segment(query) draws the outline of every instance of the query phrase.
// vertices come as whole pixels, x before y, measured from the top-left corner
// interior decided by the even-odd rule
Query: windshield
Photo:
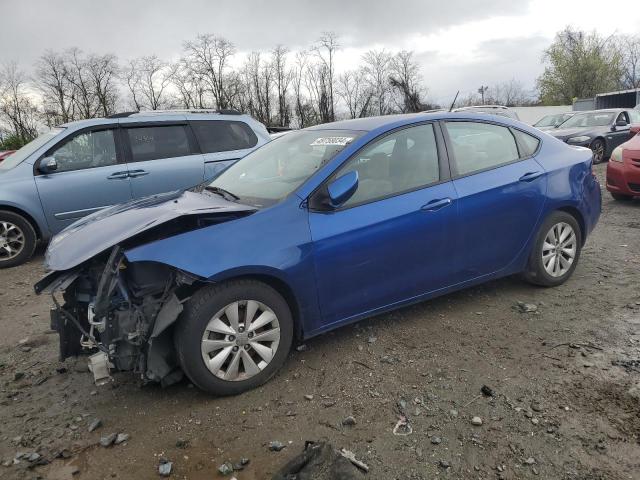
[[[0,169],[8,170],[19,164],[34,152],[64,130],[63,126],[52,129],[48,132],[42,134],[5,159],[0,165]]]
[[[566,119],[570,118],[570,115],[566,114],[559,114],[555,115],[549,115],[544,117],[535,124],[533,125],[537,127],[557,126],[561,125]]]
[[[562,128],[577,128],[584,127],[607,126],[611,125],[616,114],[615,112],[591,112],[587,113],[577,114],[572,117],[562,124]]]
[[[345,147],[365,132],[344,130],[305,130],[287,134],[270,142],[246,156],[227,169],[206,188],[211,191],[218,189],[237,198],[241,202],[260,207],[274,204],[286,197]]]

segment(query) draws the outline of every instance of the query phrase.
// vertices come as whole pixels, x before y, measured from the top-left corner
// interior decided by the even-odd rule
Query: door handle
[[[129,171],[129,175],[131,178],[135,178],[141,176],[148,175],[149,173],[150,172],[141,169],[139,170],[133,170]]]
[[[422,206],[421,209],[423,211],[429,211],[427,212],[436,211],[450,205],[452,202],[451,198],[446,198],[440,199],[433,200]]]
[[[541,176],[544,172],[536,171],[534,172],[528,172],[519,178],[519,181],[526,182],[530,182]]]
[[[127,171],[122,171],[118,172],[115,172],[106,178],[109,179],[121,179],[128,178],[129,176],[129,172]]]

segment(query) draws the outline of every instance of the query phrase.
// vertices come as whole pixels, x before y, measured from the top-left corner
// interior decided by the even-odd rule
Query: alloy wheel
[[[574,262],[577,251],[577,238],[574,229],[567,223],[561,222],[552,226],[546,236],[542,246],[542,263],[547,273],[553,277],[560,277],[566,274],[569,270]]]
[[[596,140],[591,146],[591,148],[593,152],[593,158],[594,164],[598,164],[602,162],[604,160],[605,148],[604,144],[601,140]]]
[[[17,256],[23,251],[25,244],[25,236],[21,229],[16,225],[10,222],[2,221],[0,224],[0,261],[4,261],[12,259]]]
[[[264,370],[271,361],[276,353],[281,338],[279,322],[273,310],[263,303],[253,300],[240,300],[232,303],[220,310],[208,323],[203,334],[201,346],[202,357],[209,371],[217,377],[227,381],[241,381],[249,379]]]

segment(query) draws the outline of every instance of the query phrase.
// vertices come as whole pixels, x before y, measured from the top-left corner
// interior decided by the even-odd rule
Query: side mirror
[[[38,169],[41,173],[47,174],[55,172],[59,168],[55,157],[46,157],[41,160]]]
[[[350,171],[330,183],[327,188],[331,205],[332,207],[337,208],[351,198],[357,189],[358,185],[358,171]]]
[[[624,120],[617,120],[615,124],[615,130],[624,130],[628,128],[629,128],[629,124]]]

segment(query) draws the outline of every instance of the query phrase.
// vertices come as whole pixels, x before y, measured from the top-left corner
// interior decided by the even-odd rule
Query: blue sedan
[[[568,280],[577,266],[582,246],[600,217],[601,189],[592,171],[592,152],[586,148],[571,147],[531,127],[507,118],[475,113],[436,113],[359,119],[321,125],[288,134],[269,143],[240,160],[212,181],[194,189],[153,196],[97,212],[70,226],[51,241],[45,261],[52,272],[35,286],[38,293],[51,293],[57,306],[52,312],[52,327],[59,331],[62,358],[86,351],[97,383],[107,380],[112,369],[135,371],[147,379],[169,384],[185,375],[202,390],[221,395],[236,394],[264,383],[283,365],[293,343],[364,318],[504,276],[519,274],[536,285],[557,286]]]

